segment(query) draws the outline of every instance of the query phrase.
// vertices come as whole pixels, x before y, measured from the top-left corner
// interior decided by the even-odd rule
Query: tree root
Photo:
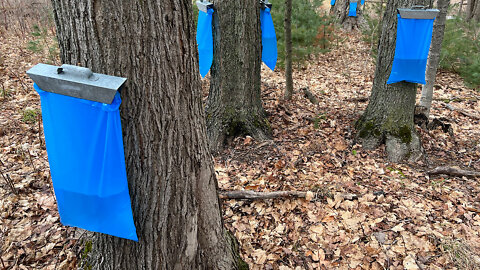
[[[434,169],[427,172],[428,175],[433,175],[444,174],[454,176],[458,176],[463,177],[461,176],[472,177],[480,177],[480,172],[464,170],[459,168],[445,166],[435,167]]]

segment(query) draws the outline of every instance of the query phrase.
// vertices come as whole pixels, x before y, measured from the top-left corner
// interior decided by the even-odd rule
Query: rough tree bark
[[[331,8],[331,12],[336,19],[338,23],[342,25],[342,27],[348,31],[359,28],[363,21],[362,8],[361,10],[360,0],[357,5],[357,17],[352,17],[348,16],[349,8],[349,0],[336,0],[335,5]]]
[[[292,43],[291,28],[292,6],[292,0],[285,0],[285,17],[284,21],[285,33],[285,70],[286,86],[284,94],[284,99],[289,101],[292,97],[293,93],[293,87],[292,64]]]
[[[424,107],[424,111],[425,115],[428,119],[432,102],[433,94],[433,88],[435,81],[437,70],[440,60],[440,56],[445,27],[446,17],[447,12],[450,4],[450,0],[437,0],[437,7],[440,11],[440,12],[435,20],[433,28],[433,34],[429,54],[427,65],[426,76],[426,84],[422,88],[421,96],[420,101],[420,106]]]
[[[243,1],[229,0],[214,0],[215,12],[213,21],[214,27],[213,31],[214,39],[214,57],[211,72],[210,90],[207,102],[207,130],[211,152],[217,152],[222,149],[227,140],[236,136],[251,135],[256,139],[261,140],[269,138],[270,134],[270,128],[262,102],[260,89],[261,42],[260,21],[259,17],[260,11],[260,5],[258,0],[247,0]]]
[[[121,108],[127,171],[135,222],[139,239],[139,243],[106,235],[96,234],[92,254],[96,257],[93,269],[237,269],[237,259],[223,227],[216,187],[216,180],[211,157],[208,151],[195,42],[191,0],[139,1],[134,0],[86,1],[53,0],[54,11],[62,62],[88,67],[95,71],[129,78],[122,92],[123,102]]]
[[[457,17],[460,17],[462,12],[464,1],[465,0],[461,0],[459,6],[459,11],[458,9]]]
[[[413,6],[414,0],[388,0],[382,23],[382,32],[379,42],[378,57],[370,101],[364,113],[356,123],[357,137],[366,149],[374,149],[385,142],[388,159],[397,162],[407,159],[411,160],[415,160],[421,157],[422,149],[420,140],[414,126],[414,114],[416,90],[417,84],[413,83],[403,82],[387,85],[386,83],[390,74],[395,50],[397,17],[397,8]]]
[[[466,19],[467,21],[471,21],[473,19],[478,22],[480,21],[480,0],[469,0],[467,1],[466,14]]]
[[[472,19],[476,21],[476,22],[480,22],[480,0],[476,0],[475,3],[474,8],[472,14]]]

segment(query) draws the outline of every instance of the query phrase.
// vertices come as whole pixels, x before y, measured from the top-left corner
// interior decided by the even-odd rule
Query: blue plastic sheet
[[[262,38],[262,61],[273,71],[275,68],[277,60],[277,42],[275,30],[272,18],[270,11],[270,8],[266,7],[265,9],[261,9],[260,15]]]
[[[199,56],[199,63],[200,73],[203,79],[206,76],[211,67],[213,60],[213,46],[212,23],[212,15],[214,11],[213,9],[209,8],[206,13],[202,11],[199,11],[198,18],[196,40],[197,40]]]
[[[356,2],[350,2],[349,5],[349,11],[348,16],[352,17],[356,17],[357,15],[357,11],[356,13],[357,8],[357,4],[359,3]]]
[[[398,15],[397,34],[395,52],[391,73],[387,82],[389,84],[404,81],[415,83],[425,84],[425,74],[429,50],[432,37],[432,32],[434,19],[405,19]]]
[[[331,0],[331,6],[334,6],[336,1],[337,0]]]
[[[127,180],[119,108],[121,100],[118,92],[111,105],[43,91],[34,83],[34,88],[40,94],[45,138],[52,180],[62,224],[133,240],[138,241],[132,213]]]

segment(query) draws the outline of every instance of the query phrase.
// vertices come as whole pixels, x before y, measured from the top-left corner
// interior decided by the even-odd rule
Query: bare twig
[[[18,80],[22,86],[23,89],[26,94],[28,93],[28,90],[29,88],[21,77],[16,73],[12,71],[10,71],[11,75],[13,75],[17,80],[18,78]]]
[[[6,172],[5,175],[1,169],[0,168],[0,173],[8,186],[9,186],[12,192],[16,195],[18,195],[18,193],[11,178],[10,177]],[[0,164],[5,167],[4,163],[0,160]]]
[[[480,172],[473,171],[469,171],[458,168],[445,166],[435,167],[434,169],[427,172],[430,175],[447,174],[445,175],[457,176],[476,177],[480,177]]]
[[[38,121],[38,137],[40,145],[41,149],[43,145],[42,136],[42,118],[41,114],[37,114],[38,119],[37,123]]]
[[[35,172],[36,170],[36,168],[33,162],[33,159],[30,153],[29,149],[26,149],[27,153],[29,157],[29,159],[31,163],[32,167],[34,170]]]

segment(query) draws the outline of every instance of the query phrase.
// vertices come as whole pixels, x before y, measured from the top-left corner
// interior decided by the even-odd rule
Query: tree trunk
[[[260,88],[261,42],[260,17],[260,6],[258,0],[246,0],[242,1],[232,0],[214,0],[215,10],[213,22],[214,26],[213,32],[214,38],[214,57],[211,72],[210,90],[207,102],[207,130],[211,152],[217,152],[222,149],[228,138],[232,138],[236,136],[250,135],[259,140],[267,139],[270,135],[270,127],[262,104]]]
[[[437,5],[440,12],[435,20],[433,28],[433,34],[429,54],[427,65],[426,76],[426,84],[422,86],[422,91],[420,101],[420,106],[424,107],[425,115],[428,119],[432,102],[433,94],[433,88],[435,81],[437,70],[440,60],[440,56],[445,27],[446,17],[447,12],[450,4],[450,0],[438,0]]]
[[[237,269],[237,260],[223,226],[216,188],[216,180],[211,157],[208,151],[199,77],[198,58],[195,42],[191,0],[140,1],[128,0],[94,1],[53,0],[54,11],[62,62],[88,67],[95,71],[129,78],[123,90],[121,112],[124,140],[127,172],[134,216],[139,242],[135,242],[106,235],[96,234],[92,254],[96,258],[92,263],[93,269]]]
[[[361,6],[359,1],[357,5],[357,17],[352,17],[348,16],[349,10],[349,0],[336,0],[335,5],[331,8],[334,10],[330,11],[335,15],[333,15],[336,19],[337,22],[343,26],[343,28],[347,30],[347,31],[351,31],[360,27],[360,25],[363,20],[362,11]]]
[[[401,161],[406,159],[415,160],[421,156],[421,143],[414,127],[414,114],[416,90],[416,83],[403,82],[387,85],[386,83],[391,71],[395,49],[397,17],[397,8],[403,8],[412,6],[414,0],[389,0],[382,21],[382,31],[379,43],[378,57],[370,101],[365,112],[356,123],[357,137],[362,143],[365,148],[370,149],[375,148],[385,142],[387,154],[389,159],[395,162]]]
[[[474,18],[475,22],[480,22],[480,0],[476,0],[475,3],[473,10],[472,18],[473,20]]]
[[[293,87],[292,64],[292,44],[291,27],[292,5],[292,0],[285,0],[285,18],[284,22],[285,32],[285,69],[286,87],[284,95],[284,100],[291,100],[293,93]]]
[[[469,21],[473,18],[474,11],[475,5],[475,3],[479,0],[469,0],[467,1],[466,14],[466,20]]]
[[[460,17],[462,12],[464,1],[465,0],[461,0],[460,2],[459,9],[457,15],[457,17]]]

